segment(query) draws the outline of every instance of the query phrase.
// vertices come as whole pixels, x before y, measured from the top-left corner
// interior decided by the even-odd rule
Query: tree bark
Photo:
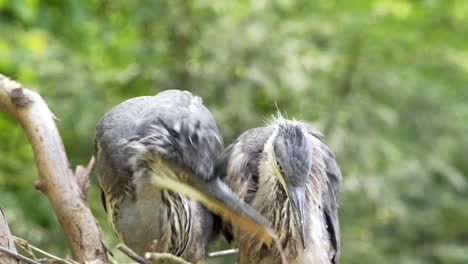
[[[101,230],[94,218],[87,204],[86,197],[86,191],[82,184],[82,179],[77,180],[70,167],[60,135],[54,121],[54,116],[39,94],[23,87],[18,83],[0,74],[0,108],[14,116],[23,128],[32,147],[35,156],[39,177],[34,186],[47,196],[64,231],[73,258],[79,262],[94,263],[108,263],[106,247],[103,243]]]

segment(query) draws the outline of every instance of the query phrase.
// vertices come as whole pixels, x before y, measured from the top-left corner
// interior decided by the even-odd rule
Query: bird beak
[[[305,191],[305,187],[294,187],[289,190],[289,197],[290,201],[294,214],[296,225],[299,230],[299,232],[304,249],[306,249],[306,243],[304,216]]]
[[[269,246],[276,237],[275,233],[268,227],[270,226],[267,220],[255,210],[244,202],[223,182],[217,178],[209,181],[202,180],[197,177],[192,177],[189,184],[185,183],[166,177],[152,177],[153,183],[159,187],[168,189],[185,195],[201,203],[210,210],[228,220],[232,222],[237,226],[252,234]]]

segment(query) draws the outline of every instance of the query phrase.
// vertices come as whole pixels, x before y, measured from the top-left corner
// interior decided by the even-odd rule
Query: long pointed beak
[[[269,227],[268,221],[259,213],[240,199],[225,183],[218,179],[214,179],[210,181],[205,181],[193,177],[189,184],[180,182],[168,177],[152,177],[153,183],[159,187],[168,189],[185,195],[200,202],[210,210],[226,219],[235,223],[235,225],[254,235],[258,239],[264,242],[265,244],[270,245],[273,239],[276,239],[276,235]]]
[[[272,240],[275,236],[274,232],[270,230],[268,221],[259,213],[240,199],[225,183],[218,179],[216,179],[209,181],[200,181],[201,185],[197,186],[202,191],[209,196],[210,201],[205,206],[244,229],[249,232],[262,239],[266,244],[270,245]]]
[[[294,187],[296,188],[291,188],[289,191],[289,196],[292,207],[294,214],[295,221],[298,229],[299,229],[299,232],[304,249],[306,249],[306,238],[305,231],[304,214],[305,192],[305,188],[303,187]]]

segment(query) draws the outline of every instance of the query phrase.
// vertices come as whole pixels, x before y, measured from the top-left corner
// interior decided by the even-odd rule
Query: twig
[[[19,247],[23,249],[29,256],[30,257],[34,259],[34,260],[38,260],[38,259],[29,245],[24,245],[20,244],[15,241]]]
[[[41,264],[41,263],[27,257],[23,256],[20,254],[10,250],[2,246],[0,246],[0,251],[18,260],[24,261],[25,262],[29,264]]]
[[[118,243],[117,248],[129,257],[137,262],[141,264],[150,264],[152,263],[148,260],[139,255],[125,245],[123,244],[119,244]]]
[[[237,249],[231,249],[219,251],[212,252],[208,254],[208,258],[216,258],[225,256],[230,255],[237,254],[239,251],[239,249],[235,248]]]
[[[82,198],[87,201],[87,196],[89,184],[89,175],[91,171],[95,161],[94,157],[91,157],[91,158],[88,163],[87,166],[78,165],[75,170],[74,175],[78,185],[80,187]]]
[[[145,254],[145,258],[139,255],[131,249],[125,245],[123,244],[119,244],[118,243],[117,248],[133,260],[141,264],[154,264],[158,263],[171,264],[190,264],[190,263],[179,257],[171,254],[169,253],[161,253],[149,252]]]
[[[15,253],[17,252],[16,249],[8,224],[8,223],[2,209],[0,207],[0,246],[3,246]],[[19,264],[18,260],[10,257],[9,255],[5,254],[0,254],[0,263],[5,264]]]
[[[144,257],[148,259],[152,262],[150,263],[170,264],[190,264],[190,263],[179,257],[171,254],[169,253],[156,253],[152,252],[154,253],[146,253]]]
[[[31,252],[33,258],[34,257],[35,259],[34,253],[30,250],[33,250],[51,259],[58,261],[60,261],[67,264],[79,264],[78,262],[71,260],[64,259],[47,252],[30,244],[29,242],[21,238],[14,236],[12,236],[15,243],[17,244],[27,252]]]

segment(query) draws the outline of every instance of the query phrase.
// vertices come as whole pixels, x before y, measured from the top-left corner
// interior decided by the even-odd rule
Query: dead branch
[[[25,262],[29,264],[42,264],[39,262],[34,260],[27,257],[23,256],[15,251],[13,251],[2,246],[0,246],[0,252],[9,255],[10,259],[20,260]]]
[[[124,244],[120,244],[116,246],[118,247],[117,248],[125,254],[130,258],[140,264],[150,264],[152,263],[148,260],[139,255]]]
[[[125,245],[124,244],[120,244],[116,247],[130,258],[140,264],[190,264],[190,263],[179,257],[171,254],[169,253],[163,253],[149,252],[145,254],[145,258],[139,255],[131,249]]]
[[[157,264],[190,264],[190,262],[188,262],[181,258],[176,256],[169,253],[146,253],[144,257],[152,262],[150,263]]]
[[[0,246],[14,253],[17,253],[16,248],[13,241],[6,218],[1,208],[0,209]],[[6,254],[0,254],[0,263],[11,264],[17,264],[19,263],[17,259],[18,258],[12,258],[11,255],[4,251],[2,252]]]
[[[87,195],[89,184],[89,175],[93,166],[95,161],[93,156],[91,158],[86,167],[81,165],[79,165],[76,167],[74,175],[78,185],[81,191],[82,197],[85,200],[87,200]]]
[[[33,149],[39,174],[39,178],[34,185],[49,198],[58,220],[64,231],[70,249],[74,259],[80,262],[104,263],[108,261],[106,249],[102,242],[100,229],[91,212],[84,197],[84,192],[70,169],[69,164],[62,141],[54,121],[54,117],[47,105],[38,93],[26,89],[18,83],[0,74],[0,108],[14,116],[23,128]],[[80,179],[80,185],[84,182]]]
[[[69,264],[78,264],[78,262],[72,260],[61,258],[43,250],[32,245],[27,241],[21,238],[15,237],[17,236],[12,236],[14,242],[32,257],[33,257],[33,259],[37,260],[36,255],[35,257],[34,251],[46,257],[50,260],[59,261],[60,263]]]

